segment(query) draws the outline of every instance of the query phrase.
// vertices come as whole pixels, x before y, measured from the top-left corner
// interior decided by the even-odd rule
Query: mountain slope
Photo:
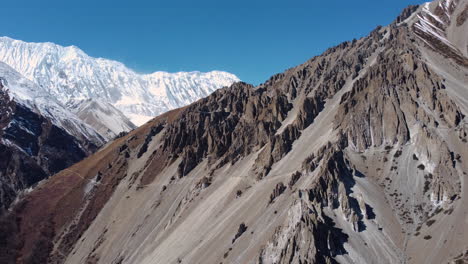
[[[215,90],[239,80],[234,74],[218,71],[214,71],[206,73],[196,72],[183,72],[175,73],[157,72],[150,74],[138,74],[127,68],[121,63],[100,58],[92,58],[75,46],[64,47],[51,43],[29,43],[4,37],[0,37],[0,60],[8,64],[29,79],[45,89],[63,104],[67,104],[71,100],[99,99],[103,103],[108,103],[117,108],[135,124],[140,125],[152,118],[171,109],[184,106],[210,94]]]
[[[1,105],[0,136],[0,213],[10,205],[21,191],[28,188],[51,175],[81,160],[95,151],[104,143],[104,139],[92,129],[67,110],[33,83],[23,77],[6,64],[0,62],[0,101]]]
[[[341,44],[298,66],[276,75],[257,87],[242,83],[236,83],[188,106],[168,112],[115,141],[91,157],[54,176],[23,198],[0,225],[0,247],[4,262],[99,263],[442,263],[468,260],[467,186],[468,136],[468,70],[464,51],[450,38],[441,39],[442,32],[461,32],[456,41],[468,38],[467,31],[458,30],[466,24],[460,22],[468,1],[441,0],[422,7],[409,7],[390,26],[377,28],[366,37]],[[429,13],[441,20],[445,13],[436,12],[437,6],[451,6],[446,29],[421,31],[419,26]]]
[[[92,127],[105,138],[111,139],[120,133],[130,131],[137,127],[121,112],[112,105],[111,104],[92,99],[88,99],[86,100],[73,100],[68,102],[66,106],[83,121]]]

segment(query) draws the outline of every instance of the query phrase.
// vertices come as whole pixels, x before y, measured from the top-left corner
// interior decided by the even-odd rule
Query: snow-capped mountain
[[[122,131],[129,131],[135,128],[135,125],[120,111],[111,104],[93,99],[87,99],[85,100],[72,100],[67,103],[67,108],[78,116],[82,120],[94,128],[99,133],[106,138],[110,139]]]
[[[82,140],[94,144],[98,146],[104,143],[105,139],[91,127],[85,123],[67,109],[44,89],[33,82],[27,79],[8,65],[0,61],[0,81],[2,82],[2,86],[7,90],[10,97],[14,102],[23,106],[49,119],[55,125],[60,128],[65,130],[69,134],[80,140]]]
[[[214,71],[206,73],[196,72],[181,72],[177,73],[157,72],[150,74],[139,74],[128,68],[120,62],[99,58],[90,57],[77,47],[73,46],[65,47],[51,43],[29,43],[5,37],[0,37],[0,60],[6,63],[30,80],[36,83],[55,97],[64,105],[73,100],[95,99],[115,106],[136,125],[140,125],[152,118],[166,111],[189,104],[208,95],[217,89],[231,84],[239,80],[235,75],[220,71]]]

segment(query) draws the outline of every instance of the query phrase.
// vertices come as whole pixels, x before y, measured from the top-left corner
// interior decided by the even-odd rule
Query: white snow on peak
[[[24,77],[8,65],[0,61],[0,78],[4,86],[12,99],[18,104],[22,105],[35,112],[47,118],[55,125],[65,130],[70,134],[80,139],[84,139],[97,145],[101,145],[105,142],[104,138],[91,127],[85,123],[67,109],[44,89],[33,82]]]
[[[30,80],[36,83],[64,105],[73,100],[95,99],[113,105],[138,126],[161,113],[175,108],[184,106],[210,94],[217,89],[227,86],[239,80],[235,75],[223,71],[201,72],[180,72],[176,73],[160,72],[149,74],[139,74],[128,68],[120,62],[99,58],[92,58],[75,46],[64,47],[50,42],[42,43],[30,43],[5,37],[0,37],[0,60],[6,63]]]

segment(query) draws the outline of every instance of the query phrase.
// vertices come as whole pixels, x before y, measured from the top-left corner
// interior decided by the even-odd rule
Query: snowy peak
[[[161,94],[166,96],[171,99],[170,104],[171,102],[173,109],[174,108],[189,104],[193,102],[193,98],[200,98],[205,96],[200,96],[201,94],[208,95],[219,88],[231,85],[234,82],[239,81],[239,79],[230,73],[219,71],[215,71],[204,73],[196,71],[192,72],[182,72],[176,73],[160,72],[156,72],[152,74],[146,75],[143,77],[149,82],[151,89],[151,93],[155,95]]]
[[[2,84],[8,92],[10,97],[17,103],[26,107],[32,111],[37,113],[51,120],[54,125],[63,129],[68,133],[81,140],[86,141],[98,146],[103,144],[105,140],[92,128],[83,122],[67,109],[44,89],[33,82],[27,79],[8,65],[4,63],[0,62],[0,77]]]
[[[150,74],[138,74],[120,62],[99,58],[92,58],[75,46],[64,47],[51,43],[30,43],[12,39],[7,37],[0,37],[0,60],[8,64],[27,78],[47,90],[48,93],[55,97],[64,105],[73,100],[84,100],[93,98],[112,105],[118,109],[134,123],[140,125],[152,118],[162,113],[175,108],[184,106],[210,94],[217,89],[231,84],[240,80],[234,75],[226,72],[214,71],[206,73],[196,72],[181,72],[177,73],[157,72]]]
[[[88,57],[84,52],[75,46],[63,47],[50,42],[40,43],[29,43],[7,37],[0,37],[0,50],[2,50],[2,61],[3,61],[10,65],[14,65],[22,75],[33,81],[37,70],[43,66],[51,63],[55,60],[60,57],[65,61],[69,61],[83,57]]]

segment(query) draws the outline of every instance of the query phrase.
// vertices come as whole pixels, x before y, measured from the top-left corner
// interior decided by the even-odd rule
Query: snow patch
[[[430,173],[434,173],[435,169],[437,165],[433,161],[428,158],[428,156],[422,153],[415,151],[416,152],[415,154],[418,158],[420,163],[424,165],[424,169]]]
[[[441,206],[447,202],[448,202],[448,198],[444,192],[442,199],[439,199],[439,198],[433,191],[430,196],[430,200],[432,203],[434,207],[436,207]]]
[[[84,195],[87,196],[91,191],[92,190],[93,190],[96,185],[98,185],[97,179],[98,175],[97,175],[89,181],[88,182],[85,186],[83,190],[84,191]]]

